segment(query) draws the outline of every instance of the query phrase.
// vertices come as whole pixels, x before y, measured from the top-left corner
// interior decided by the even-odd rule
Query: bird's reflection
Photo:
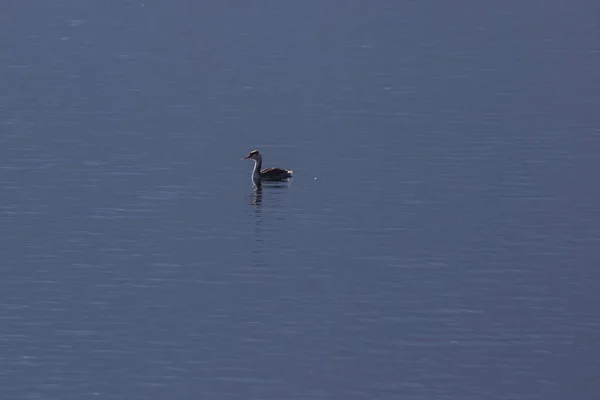
[[[251,198],[251,204],[255,206],[258,209],[262,208],[262,195],[263,197],[262,190],[262,183],[258,182],[253,184],[253,192]]]
[[[263,194],[263,185],[269,191],[278,195],[284,191],[278,189],[288,188],[289,184],[275,183],[269,183],[263,184],[258,182],[253,184],[253,191],[250,198],[250,203],[258,210],[262,210]]]
[[[250,203],[254,208],[253,212],[254,214],[254,228],[255,230],[254,235],[260,243],[261,241],[260,226],[262,222],[262,209],[263,191],[262,184],[259,182],[253,184],[253,190],[250,196]]]
[[[263,229],[263,224],[271,225],[275,222],[273,218],[280,219],[281,209],[283,196],[290,184],[269,182],[265,183],[258,182],[253,184],[252,191],[250,195],[250,204],[253,209],[253,230],[254,244],[252,247],[252,260],[255,267],[264,266],[268,251],[269,235],[273,235],[273,229]],[[262,216],[263,206],[267,208],[269,212]],[[263,202],[263,189],[266,197],[266,202]]]
[[[265,184],[258,182],[253,184],[253,189],[250,198],[250,203],[254,209],[254,213],[255,237],[258,242],[262,243],[261,225],[263,222],[262,207],[263,209],[263,188],[268,193],[266,205],[271,209],[278,209],[278,204],[282,194],[285,193],[285,189],[290,185],[283,183],[273,183],[271,182]],[[276,216],[279,213],[275,213]]]

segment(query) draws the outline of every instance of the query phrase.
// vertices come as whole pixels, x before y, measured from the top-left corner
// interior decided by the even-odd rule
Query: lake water
[[[87,2],[63,1],[7,3],[0,14],[1,61],[0,106],[0,399],[411,399],[595,400],[600,392],[600,188],[597,175],[600,168],[600,30],[596,3],[542,2],[374,2],[161,2],[155,1]],[[255,147],[263,151],[265,165],[294,169],[293,181],[254,188],[250,180],[251,162],[239,160]]]

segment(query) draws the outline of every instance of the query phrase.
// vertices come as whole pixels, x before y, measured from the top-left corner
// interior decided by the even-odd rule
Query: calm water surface
[[[246,4],[134,1],[107,4],[63,1],[6,5],[0,15],[2,44],[0,92],[0,393],[1,399],[166,399],[596,399],[600,389],[600,282],[600,190],[598,184],[600,144],[600,38],[595,3],[527,2],[439,4],[400,2],[355,5],[347,2]],[[265,165],[294,169],[294,181],[254,188],[250,181],[251,162],[239,160],[255,147],[264,153]]]

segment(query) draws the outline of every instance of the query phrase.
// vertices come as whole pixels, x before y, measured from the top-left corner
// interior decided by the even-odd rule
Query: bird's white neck
[[[260,180],[261,178],[260,172],[262,163],[262,159],[257,159],[259,160],[254,160],[254,166],[252,174],[252,179],[255,180]]]

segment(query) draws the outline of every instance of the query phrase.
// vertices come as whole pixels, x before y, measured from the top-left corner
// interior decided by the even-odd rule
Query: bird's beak
[[[243,160],[248,159],[251,157],[247,156],[243,158],[241,159]]]

